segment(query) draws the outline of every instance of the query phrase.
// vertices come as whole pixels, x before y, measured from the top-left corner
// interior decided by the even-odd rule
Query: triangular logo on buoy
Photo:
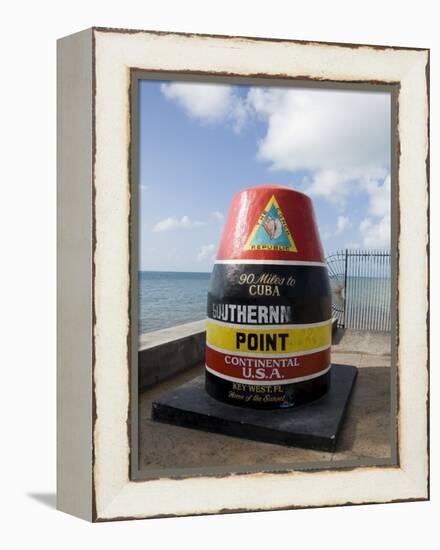
[[[298,252],[287,223],[276,199],[273,194],[271,198],[262,212],[245,245],[244,250],[270,250],[279,251]]]

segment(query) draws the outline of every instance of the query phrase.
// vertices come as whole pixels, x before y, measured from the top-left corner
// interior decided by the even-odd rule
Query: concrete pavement
[[[346,331],[332,349],[332,363],[357,365],[359,372],[335,454],[304,449],[285,447],[153,422],[151,418],[151,404],[154,399],[166,391],[187,381],[203,372],[203,365],[196,366],[179,373],[142,392],[139,399],[140,419],[140,468],[145,475],[157,468],[184,468],[237,466],[241,465],[254,466],[269,464],[280,466],[308,462],[322,462],[355,461],[363,460],[373,462],[378,459],[391,459],[391,410],[390,389],[392,368],[390,370],[390,335],[383,333],[371,333],[360,331]]]

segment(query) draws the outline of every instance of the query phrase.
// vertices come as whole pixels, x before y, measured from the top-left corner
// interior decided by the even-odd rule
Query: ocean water
[[[139,330],[140,334],[206,318],[207,295],[210,279],[210,273],[169,272],[140,271],[138,277],[139,301]],[[389,278],[369,277],[348,277],[347,284],[347,308],[345,319],[347,328],[390,330],[390,292],[391,286]],[[334,305],[342,312],[344,307],[345,292],[338,293],[332,283]]]
[[[138,276],[139,308],[139,330],[140,334],[206,318],[207,296],[211,273],[168,272],[150,271],[139,271]]]
[[[351,277],[347,278],[346,300],[345,325],[348,328],[390,331],[391,327],[391,279],[382,277]]]

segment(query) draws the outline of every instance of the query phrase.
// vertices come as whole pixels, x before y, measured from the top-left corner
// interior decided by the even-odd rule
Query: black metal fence
[[[391,271],[390,252],[386,250],[375,250],[347,249],[331,254],[326,258],[332,292],[332,305],[333,315],[337,320],[339,327],[380,331],[391,331]]]

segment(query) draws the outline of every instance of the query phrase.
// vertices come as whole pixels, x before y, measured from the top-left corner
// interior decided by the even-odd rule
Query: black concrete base
[[[264,411],[233,406],[216,401],[206,393],[204,385],[204,374],[185,384],[164,394],[152,404],[152,419],[161,422],[254,440],[290,446],[294,446],[331,452],[335,450],[337,439],[357,374],[357,367],[342,365],[332,365],[330,390],[325,396],[309,404],[295,408]]]

